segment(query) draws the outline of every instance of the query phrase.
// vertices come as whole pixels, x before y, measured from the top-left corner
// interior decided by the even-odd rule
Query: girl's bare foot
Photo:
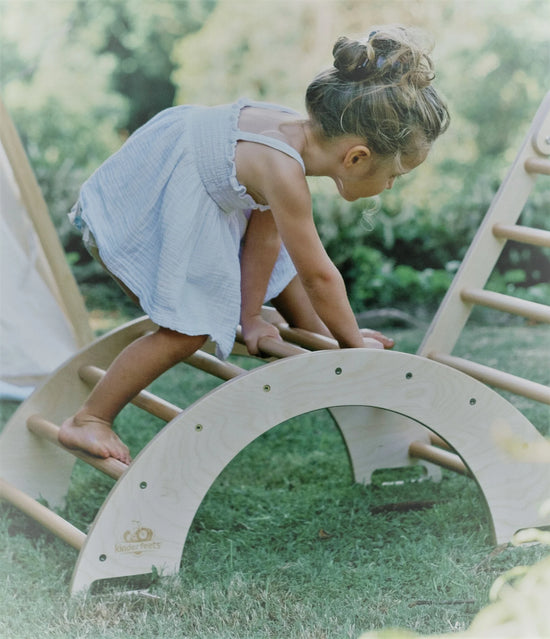
[[[78,414],[66,420],[61,426],[58,437],[61,444],[71,449],[78,449],[100,458],[113,457],[127,464],[131,461],[129,450],[114,432],[110,423],[90,415]]]

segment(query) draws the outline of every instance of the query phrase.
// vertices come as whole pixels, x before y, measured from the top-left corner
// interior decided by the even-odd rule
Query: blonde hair
[[[309,116],[323,137],[332,138],[344,135],[360,136],[372,151],[383,158],[392,158],[398,167],[403,157],[413,157],[428,150],[435,139],[447,129],[450,119],[446,104],[431,84],[435,76],[430,55],[431,48],[422,32],[397,25],[374,27],[367,38],[355,41],[344,36],[338,39],[333,48],[334,66],[322,72],[311,82],[306,92],[306,106]]]

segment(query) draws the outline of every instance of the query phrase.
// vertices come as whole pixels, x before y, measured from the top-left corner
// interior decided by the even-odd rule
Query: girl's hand
[[[273,325],[265,320],[260,315],[256,315],[242,320],[241,324],[243,339],[250,355],[257,355],[261,354],[258,345],[259,340],[265,337],[276,338],[274,339],[282,340],[281,339],[278,329]]]
[[[383,348],[387,349],[391,349],[395,346],[395,341],[391,338],[387,337],[378,331],[370,329],[360,329],[361,334],[365,341],[365,347],[381,348],[372,343],[373,340],[381,344]]]

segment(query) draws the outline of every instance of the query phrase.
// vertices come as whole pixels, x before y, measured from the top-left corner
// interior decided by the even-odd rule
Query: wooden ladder
[[[527,227],[517,223],[539,175],[550,176],[550,91],[543,101],[513,163],[499,189],[471,245],[457,274],[427,332],[419,349],[418,354],[461,370],[490,385],[550,405],[550,386],[451,355],[453,349],[474,307],[478,305],[525,317],[535,322],[550,323],[550,306],[486,290],[485,286],[507,241],[512,240],[529,245],[550,248],[550,230]]]

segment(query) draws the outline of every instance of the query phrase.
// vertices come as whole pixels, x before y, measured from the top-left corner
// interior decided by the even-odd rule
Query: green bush
[[[456,203],[455,209],[438,212],[409,204],[405,193],[392,193],[390,198],[373,198],[370,208],[362,201],[348,205],[337,197],[322,192],[314,193],[314,209],[319,233],[329,255],[343,275],[354,311],[358,313],[369,309],[392,307],[411,312],[421,309],[432,314],[445,294],[499,186],[495,181],[490,185],[481,180],[480,188]],[[489,283],[491,290],[547,304],[550,297],[548,281],[550,274],[550,251],[509,242],[502,254]],[[522,223],[532,226],[541,226],[542,214],[549,195],[537,189],[523,214]]]

